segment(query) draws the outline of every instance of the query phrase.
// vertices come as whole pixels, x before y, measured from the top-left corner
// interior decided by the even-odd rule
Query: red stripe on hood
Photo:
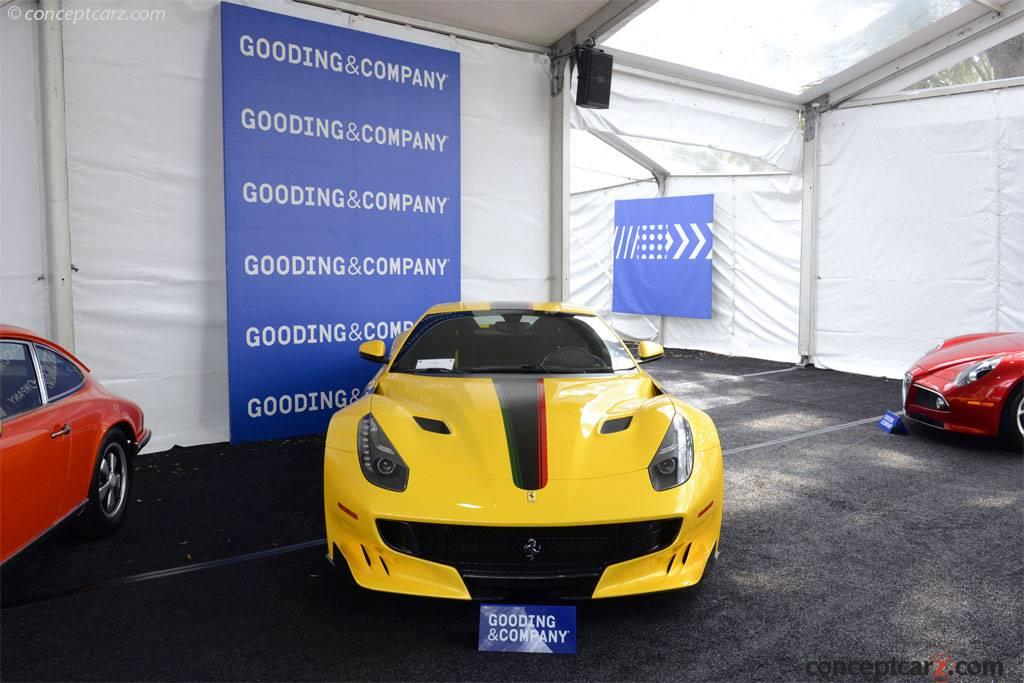
[[[544,382],[543,378],[537,380],[538,406],[538,450],[539,465],[538,469],[539,473],[539,488],[545,488],[548,477],[547,454],[546,421],[546,408]]]

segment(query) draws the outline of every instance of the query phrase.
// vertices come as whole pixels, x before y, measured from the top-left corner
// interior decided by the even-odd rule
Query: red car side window
[[[39,407],[42,403],[41,396],[31,355],[28,345],[20,342],[2,341],[0,345],[0,418],[6,419]]]
[[[48,402],[52,402],[75,391],[84,383],[84,375],[74,363],[58,353],[47,347],[36,344],[35,348],[41,376],[45,387]]]

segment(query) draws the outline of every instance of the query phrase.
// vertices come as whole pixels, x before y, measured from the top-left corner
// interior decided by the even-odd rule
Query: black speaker
[[[612,55],[608,54],[601,50],[588,47],[577,47],[576,52],[576,57],[578,72],[578,83],[576,101],[577,106],[585,108],[605,109],[609,108],[613,59]]]

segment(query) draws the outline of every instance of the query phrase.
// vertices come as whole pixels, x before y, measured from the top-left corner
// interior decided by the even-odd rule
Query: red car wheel
[[[89,538],[98,538],[114,532],[121,525],[130,497],[131,475],[128,440],[120,431],[115,429],[108,433],[101,444],[90,484],[88,502],[84,511],[78,519],[77,530],[82,535]]]
[[[1005,404],[1002,417],[1001,434],[1007,442],[1016,447],[1019,452],[1024,448],[1024,384],[1018,385]]]

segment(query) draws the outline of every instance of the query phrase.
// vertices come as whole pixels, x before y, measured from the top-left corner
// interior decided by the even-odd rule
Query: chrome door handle
[[[72,430],[71,426],[69,424],[65,424],[62,428],[55,432],[51,433],[51,438],[55,439],[61,436],[71,434]]]

